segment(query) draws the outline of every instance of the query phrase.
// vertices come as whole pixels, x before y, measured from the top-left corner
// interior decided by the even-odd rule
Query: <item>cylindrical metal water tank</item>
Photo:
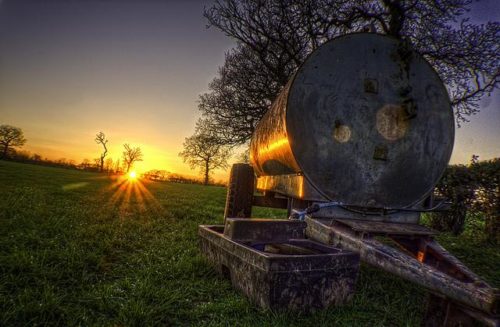
[[[326,43],[311,54],[288,83],[258,125],[252,138],[250,151],[252,164],[258,176],[268,176],[300,174],[325,198],[351,205],[378,208],[401,208],[411,206],[424,198],[434,187],[449,162],[454,142],[454,118],[447,91],[439,77],[427,61],[406,44],[391,37],[372,33],[357,33],[340,37]]]

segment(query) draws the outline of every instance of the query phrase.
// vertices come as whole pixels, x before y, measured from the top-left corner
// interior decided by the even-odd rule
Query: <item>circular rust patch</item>
[[[395,141],[404,137],[409,126],[409,122],[407,118],[407,115],[404,109],[401,105],[387,104],[378,110],[376,117],[376,127],[379,133],[386,139],[390,141]]]
[[[350,128],[346,125],[339,125],[334,128],[333,136],[335,140],[341,143],[344,143],[348,141],[351,137],[351,132]]]

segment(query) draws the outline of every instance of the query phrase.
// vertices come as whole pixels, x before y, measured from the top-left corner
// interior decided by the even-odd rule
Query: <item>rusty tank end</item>
[[[413,51],[408,45],[390,37],[371,33],[358,33],[340,37],[326,43],[310,55],[286,86],[258,125],[251,141],[251,162],[258,177],[268,176],[280,178],[286,176],[302,176],[303,182],[327,200],[338,201],[348,205],[377,208],[398,208],[409,207],[421,201],[434,187],[449,162],[454,142],[454,118],[447,92],[438,75],[424,58]],[[307,192],[301,198],[308,200]]]

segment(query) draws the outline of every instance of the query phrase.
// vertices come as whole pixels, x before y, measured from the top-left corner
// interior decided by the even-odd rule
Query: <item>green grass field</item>
[[[367,267],[362,267],[355,297],[349,305],[306,315],[283,312],[278,313],[260,310],[231,288],[230,282],[217,275],[201,256],[198,247],[197,228],[199,224],[221,223],[225,199],[225,188],[171,183],[145,183],[144,188],[121,186],[115,180],[99,174],[0,161],[0,326],[40,325],[129,326],[163,325],[230,326],[242,325],[255,326],[318,326],[323,325],[356,326],[418,326],[424,309],[426,292],[407,282]],[[446,234],[439,237],[442,244],[495,286],[500,286],[500,252],[498,248],[487,244],[470,228],[459,239]],[[257,208],[253,215],[261,217],[285,216],[282,211]]]

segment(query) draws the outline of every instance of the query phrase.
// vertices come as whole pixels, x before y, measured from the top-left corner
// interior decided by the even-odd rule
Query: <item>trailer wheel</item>
[[[253,169],[251,165],[242,163],[237,163],[232,166],[230,176],[227,193],[226,203],[224,217],[224,222],[227,217],[235,218],[250,218],[251,214],[253,198],[255,178]]]

